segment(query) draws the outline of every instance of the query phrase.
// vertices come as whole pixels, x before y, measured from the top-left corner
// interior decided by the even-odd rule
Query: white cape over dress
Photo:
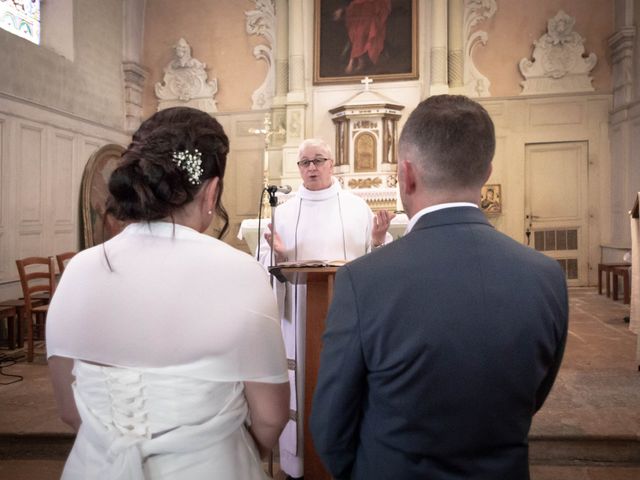
[[[182,226],[159,222],[148,224],[133,224],[105,244],[80,252],[69,262],[51,304],[47,324],[47,355],[75,358],[73,389],[82,424],[63,474],[63,479],[189,479],[216,478],[248,480],[265,478],[253,439],[248,434],[249,413],[242,382],[286,383],[287,379],[285,357],[274,298],[263,268],[249,256],[217,240]]]

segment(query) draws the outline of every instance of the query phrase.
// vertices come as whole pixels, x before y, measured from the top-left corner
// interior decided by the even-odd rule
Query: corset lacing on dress
[[[142,382],[142,373],[134,371],[110,368],[105,368],[105,373],[111,408],[113,427],[123,435],[130,435],[135,437],[152,438],[148,422],[148,413],[145,407],[146,402],[144,386]]]
[[[78,437],[92,444],[98,450],[106,453],[106,462],[99,470],[91,472],[91,479],[118,480],[144,480],[144,461],[154,455],[186,453],[208,448],[238,431],[249,415],[241,383],[210,382],[182,377],[153,373],[153,369],[137,369],[103,366],[76,361],[74,371],[76,378],[74,385],[74,395],[82,422]]]

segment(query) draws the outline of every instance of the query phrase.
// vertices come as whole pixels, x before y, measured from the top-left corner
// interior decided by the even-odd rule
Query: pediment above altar
[[[331,115],[349,111],[354,113],[368,113],[373,110],[377,111],[378,109],[389,110],[395,112],[399,112],[405,107],[398,104],[389,98],[382,94],[371,90],[364,90],[357,93],[341,104],[341,105],[330,110]]]

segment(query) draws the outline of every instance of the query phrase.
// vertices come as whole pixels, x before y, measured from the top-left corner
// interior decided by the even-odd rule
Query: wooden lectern
[[[308,420],[311,410],[313,396],[317,382],[325,320],[332,297],[336,270],[340,267],[275,267],[268,270],[277,278],[293,282],[298,273],[298,281],[306,279],[307,291],[306,330],[305,344],[306,348],[305,361],[304,412],[304,474],[305,480],[331,480],[331,476],[324,467],[313,446]]]
[[[640,192],[637,192],[634,204],[630,212],[631,241],[632,253],[631,280],[630,317],[629,329],[633,332],[637,334],[636,355],[636,362],[638,366],[638,371],[640,371]]]

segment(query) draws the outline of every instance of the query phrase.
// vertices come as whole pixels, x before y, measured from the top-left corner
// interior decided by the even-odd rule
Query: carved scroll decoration
[[[474,51],[479,44],[486,45],[488,38],[487,32],[479,30],[472,33],[470,32],[476,25],[493,17],[497,10],[497,6],[495,0],[465,0],[464,20],[465,47],[464,78],[465,94],[474,97],[483,97],[490,96],[490,80],[478,70],[473,61],[473,55]]]
[[[246,18],[246,32],[250,35],[258,35],[265,38],[267,44],[261,44],[254,47],[253,54],[256,59],[265,61],[268,67],[266,76],[262,84],[252,93],[252,110],[266,109],[271,107],[274,94],[275,84],[275,69],[273,59],[273,53],[275,46],[275,6],[273,0],[255,0],[256,8],[257,9],[245,12]]]

